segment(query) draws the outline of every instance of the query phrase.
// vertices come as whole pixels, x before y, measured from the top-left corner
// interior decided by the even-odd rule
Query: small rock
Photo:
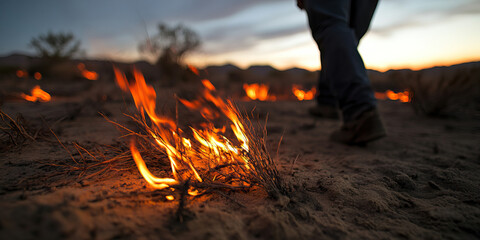
[[[404,188],[405,189],[412,190],[416,189],[416,185],[414,181],[407,175],[403,173],[399,174],[394,177],[394,181],[398,183],[400,187]]]

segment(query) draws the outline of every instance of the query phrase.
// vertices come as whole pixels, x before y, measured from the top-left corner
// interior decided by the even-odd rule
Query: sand
[[[329,133],[340,126],[340,121],[311,118],[307,112],[313,101],[244,102],[238,101],[237,105],[248,110],[255,108],[262,122],[268,114],[268,146],[273,155],[283,134],[283,141],[279,151],[278,165],[281,175],[290,187],[290,194],[276,199],[270,198],[263,189],[257,187],[247,191],[210,193],[197,198],[189,199],[180,222],[176,214],[178,202],[165,200],[165,194],[149,187],[133,164],[128,164],[122,169],[111,170],[84,180],[77,171],[44,178],[63,169],[44,163],[72,163],[70,156],[47,130],[40,131],[37,141],[26,140],[15,145],[5,138],[0,149],[0,239],[393,239],[480,239],[480,122],[476,119],[438,119],[415,115],[407,102],[379,101],[379,108],[388,132],[388,137],[365,147],[352,147],[330,142],[328,138]],[[88,148],[104,144],[122,147],[125,141],[115,127],[96,112],[100,111],[121,123],[130,124],[121,112],[133,105],[130,101],[126,101],[111,88],[94,88],[72,97],[59,97],[48,103],[31,103],[18,100],[6,100],[1,109],[12,116],[21,112],[31,126],[40,128],[43,121],[39,116],[44,116],[45,121],[68,147],[73,140]]]

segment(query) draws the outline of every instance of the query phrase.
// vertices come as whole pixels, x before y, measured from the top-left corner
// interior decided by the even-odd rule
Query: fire
[[[199,71],[194,67],[192,65],[188,65],[188,67],[194,74],[199,75]]]
[[[85,64],[81,63],[80,62],[77,66],[78,69],[80,70],[83,77],[89,80],[97,80],[98,78],[98,74],[96,72],[87,70],[85,67]]]
[[[383,93],[381,92],[375,92],[375,98],[381,100],[385,100],[387,99],[395,101],[405,102],[409,102],[411,101],[410,94],[408,90],[406,90],[403,92],[396,93],[391,90],[388,90]]]
[[[387,98],[387,97],[386,93],[382,92],[374,92],[374,95],[376,99],[381,100],[386,100]]]
[[[295,85],[295,83],[292,87],[292,91],[293,93],[297,98],[297,99],[301,101],[306,100],[312,100],[315,96],[316,92],[316,88],[314,87],[313,87],[308,91],[301,90],[299,85]]]
[[[42,78],[42,74],[38,72],[35,72],[34,74],[34,78],[37,80],[41,80]]]
[[[252,83],[254,84],[245,84],[247,83],[243,84],[243,88],[248,97],[252,100],[267,101],[275,101],[277,98],[274,96],[269,96],[268,91],[270,87],[268,85],[264,84]]]
[[[16,73],[17,77],[20,78],[26,77],[28,76],[28,72],[23,70],[17,70]]]
[[[214,183],[222,180],[221,185],[228,181],[229,187],[249,186],[249,182],[237,175],[249,171],[252,167],[249,162],[250,140],[247,136],[246,129],[239,112],[230,101],[224,101],[215,94],[215,88],[211,82],[206,79],[202,80],[203,89],[199,98],[192,101],[179,98],[179,102],[189,109],[198,111],[206,121],[198,127],[192,127],[181,129],[173,119],[167,116],[163,116],[156,113],[156,93],[153,87],[147,84],[141,72],[134,68],[132,81],[128,81],[124,73],[114,66],[117,85],[124,91],[131,93],[137,108],[142,114],[138,122],[145,126],[146,135],[141,135],[144,142],[132,141],[130,145],[132,156],[141,174],[151,187],[158,189],[163,189],[178,185],[183,182],[190,180],[196,184]],[[137,146],[142,146],[145,141],[152,144],[153,148],[165,153],[168,157],[171,171],[171,175],[163,178],[156,177],[148,168]],[[212,121],[224,117],[228,124],[219,128],[214,125]],[[194,196],[199,194],[198,190],[190,187],[188,194]],[[173,196],[167,196],[168,200],[173,200]]]
[[[41,89],[40,86],[36,85],[31,91],[31,95],[27,95],[23,93],[22,92],[21,97],[28,101],[35,102],[39,101],[40,102],[47,102],[51,100],[51,95]]]

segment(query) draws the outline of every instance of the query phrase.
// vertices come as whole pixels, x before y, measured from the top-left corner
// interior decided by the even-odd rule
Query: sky
[[[298,67],[314,70],[320,68],[319,51],[310,33],[305,12],[298,9],[294,0],[116,0],[1,0],[0,4],[0,57],[15,52],[34,54],[34,50],[28,46],[31,38],[48,32],[71,32],[80,40],[87,57],[128,61],[133,61],[146,58],[138,50],[138,44],[148,36],[154,35],[159,21],[172,25],[183,24],[199,34],[202,44],[200,48],[186,57],[186,61],[199,67],[231,63],[244,68],[253,65],[271,65],[279,69]],[[447,65],[480,60],[480,0],[380,0],[371,24],[370,30],[360,42],[359,49],[367,68],[383,71],[402,68],[420,69],[434,66]]]

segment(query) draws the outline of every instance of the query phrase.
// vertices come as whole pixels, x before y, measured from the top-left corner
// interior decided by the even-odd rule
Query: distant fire
[[[81,63],[80,62],[77,66],[78,69],[80,70],[83,77],[89,80],[97,80],[98,78],[98,74],[94,71],[90,71],[85,68],[85,64]]]
[[[384,92],[375,92],[375,98],[380,100],[384,100],[388,99],[394,101],[406,102],[410,102],[411,98],[410,97],[410,92],[407,90],[403,91],[405,92],[400,92],[396,93],[391,90],[388,90]]]
[[[297,98],[297,99],[301,101],[306,100],[312,100],[315,96],[316,92],[316,88],[314,87],[307,91],[301,89],[301,86],[297,85],[294,84],[292,87],[292,92]]]
[[[28,72],[24,70],[18,70],[17,69],[16,74],[18,78],[23,78],[28,76]]]
[[[31,91],[31,95],[27,95],[23,93],[22,92],[21,97],[28,101],[35,102],[47,102],[51,100],[51,95],[41,89],[40,86],[36,85]]]
[[[41,80],[42,78],[42,74],[38,72],[35,72],[34,74],[34,78],[37,80]]]
[[[244,84],[243,87],[247,96],[252,100],[267,101],[275,101],[277,97],[273,96],[269,96],[269,86],[265,84],[261,84],[255,83],[253,84]]]

